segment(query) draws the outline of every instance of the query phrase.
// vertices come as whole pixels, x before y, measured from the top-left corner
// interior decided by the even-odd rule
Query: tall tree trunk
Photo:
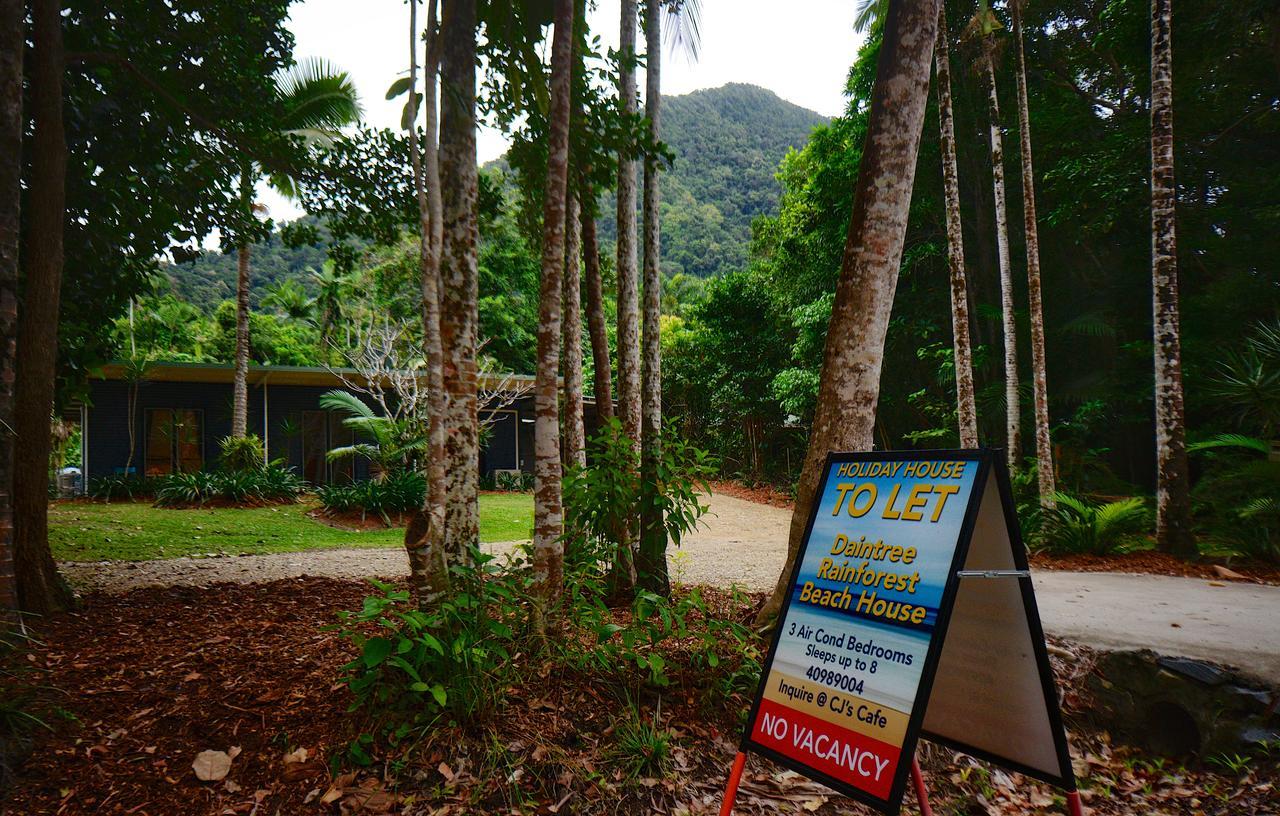
[[[1020,406],[1019,383],[1017,360],[1017,337],[1013,287],[1009,247],[1001,122],[994,64],[994,42],[989,35],[983,38],[982,67],[985,73],[989,103],[989,134],[1002,309],[1006,403],[1006,452],[1009,469],[1016,472],[1021,466]]]
[[[608,339],[599,251],[596,230],[594,201],[591,206],[580,207],[580,215],[587,295],[587,321],[591,344],[594,373],[593,387],[597,425],[614,416],[611,381],[612,369]]]
[[[1183,387],[1181,370],[1178,279],[1176,244],[1171,35],[1171,0],[1152,0],[1151,11],[1152,60],[1151,133],[1152,260],[1156,453],[1157,457],[1157,515],[1156,544],[1161,551],[1193,556],[1197,549],[1190,525],[1189,477],[1185,439]]]
[[[1051,508],[1057,504],[1054,498],[1056,490],[1052,447],[1049,424],[1045,340],[1034,177],[1021,12],[1023,0],[1013,0],[1010,4],[1016,52],[1023,206],[1032,348],[1033,389],[1038,482],[1041,507]]]
[[[441,298],[441,334],[445,404],[445,464],[447,496],[445,526],[445,547],[448,558],[463,558],[478,542],[478,472],[479,466],[476,359],[478,315],[478,186],[476,144],[476,0],[449,0],[444,4],[441,25],[439,174],[442,199]]]
[[[979,444],[974,386],[959,184],[955,144],[954,113],[951,88],[948,34],[946,23],[945,2],[941,2],[939,15],[937,44],[935,57],[940,125],[940,147],[942,152],[953,332],[953,340],[957,398],[957,415],[961,448],[976,448]]]
[[[803,538],[825,457],[830,450],[870,450],[872,445],[885,340],[898,277],[928,89],[930,66],[939,16],[939,0],[902,0],[889,4],[872,96],[867,136],[861,160],[852,213],[825,348],[816,410],[790,529],[787,560],[774,591],[757,618],[760,623],[773,621],[788,590],[787,581]]]
[[[563,520],[557,377],[560,360],[562,276],[565,264],[565,244],[574,7],[574,0],[556,0],[552,60],[547,172],[543,214],[543,236],[535,392],[535,469],[533,561],[534,577],[541,600],[548,606],[558,598],[563,586]]]
[[[617,319],[618,387],[618,410],[624,432],[635,442],[639,443],[641,419],[641,390],[638,273],[636,238],[636,185],[637,163],[628,153],[619,156],[617,199]],[[637,113],[635,63],[636,56],[637,0],[621,0],[619,89],[625,115],[633,116]]]
[[[427,0],[426,43],[423,100],[425,119],[423,146],[420,153],[417,136],[417,0],[410,0],[410,105],[412,109],[409,143],[419,215],[419,252],[427,397],[428,435],[426,470],[427,486],[422,507],[413,514],[406,528],[405,544],[409,559],[411,578],[420,607],[429,607],[448,584],[448,561],[444,551],[446,494],[444,451],[444,398],[440,319],[440,253],[442,241],[441,204],[438,145],[437,88],[438,49],[436,0]]]
[[[58,573],[49,548],[47,522],[51,424],[58,342],[58,325],[63,258],[67,150],[62,111],[63,52],[60,3],[55,0],[34,0],[32,7],[34,49],[31,76],[31,103],[34,126],[28,204],[30,208],[27,242],[24,248],[25,283],[17,344],[14,430],[19,441],[14,454],[14,495],[15,570],[20,609],[42,615],[68,608],[74,600],[69,588]]]
[[[660,327],[661,305],[659,180],[659,159],[649,152],[644,159],[643,204],[644,275],[641,471],[642,491],[651,493],[659,487],[658,463],[661,457],[662,408],[661,401],[661,350]],[[641,530],[637,569],[640,582],[646,589],[665,596],[670,592],[666,553],[665,518],[651,494],[643,498],[641,504]],[[661,3],[657,0],[646,0],[645,17],[646,49],[646,116],[650,143],[658,143],[661,131]]]
[[[242,238],[236,249],[236,377],[232,404],[232,435],[239,439],[248,433],[248,240]],[[241,201],[246,219],[253,219],[253,183],[251,170],[247,166],[241,170]]]
[[[18,606],[17,586],[14,571],[13,487],[14,481],[14,393],[18,322],[17,292],[19,277],[19,249],[23,122],[22,111],[25,4],[22,0],[0,0],[0,637],[13,621],[12,613]]]
[[[563,283],[563,320],[562,329],[563,341],[564,465],[586,466],[586,448],[583,403],[583,366],[581,300],[581,243],[580,206],[575,186],[571,185],[567,191],[566,234],[564,254],[565,261]]]

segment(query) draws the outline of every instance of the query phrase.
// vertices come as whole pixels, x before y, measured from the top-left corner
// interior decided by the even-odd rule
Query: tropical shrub
[[[1243,437],[1228,445],[1229,437],[1217,437],[1189,448],[1205,452],[1206,470],[1192,491],[1194,517],[1202,533],[1202,548],[1206,554],[1229,558],[1237,558],[1280,564],[1280,510],[1275,497],[1280,496],[1280,463],[1257,456],[1269,447],[1260,440]]]
[[[219,501],[237,505],[251,505],[295,502],[307,486],[294,471],[276,464],[262,468],[240,471],[205,471],[169,475],[156,480],[155,496],[157,505],[169,507],[201,506],[211,501]]]
[[[261,469],[266,458],[263,440],[256,435],[251,434],[243,437],[226,436],[220,442],[220,451],[219,464],[223,470],[231,472],[242,472]]]
[[[359,512],[363,521],[370,513],[381,517],[385,523],[390,524],[392,514],[398,515],[412,511],[423,506],[426,489],[426,479],[421,473],[410,471],[390,472],[382,480],[363,480],[344,485],[328,485],[317,487],[316,494],[324,511],[331,514]]]
[[[1056,507],[1042,509],[1041,514],[1041,542],[1048,551],[1065,554],[1108,555],[1131,550],[1138,543],[1140,534],[1150,529],[1151,515],[1143,498],[1133,497],[1102,504],[1093,504],[1069,494],[1059,492],[1055,494]]]
[[[157,485],[155,479],[133,475],[113,475],[90,479],[87,486],[88,496],[105,501],[120,500],[129,500],[154,497]]]
[[[461,723],[485,719],[501,705],[507,689],[516,683],[517,664],[512,657],[530,641],[528,603],[531,582],[526,574],[499,570],[491,565],[492,557],[475,550],[470,564],[451,567],[451,591],[428,612],[413,605],[409,592],[372,580],[379,594],[365,598],[361,610],[339,612],[340,623],[334,627],[360,654],[344,667],[344,682],[355,698],[350,709],[367,713],[372,731],[382,736],[402,737],[445,716]],[[372,759],[367,749],[371,739],[357,739],[349,748],[352,760],[367,765]]]
[[[408,418],[396,418],[379,415],[359,397],[346,391],[336,389],[324,393],[319,400],[321,408],[346,414],[342,424],[357,434],[357,441],[350,445],[341,446],[328,451],[327,456],[330,461],[355,456],[362,456],[368,459],[379,472],[395,474],[410,471],[427,449],[426,431],[421,423]]]

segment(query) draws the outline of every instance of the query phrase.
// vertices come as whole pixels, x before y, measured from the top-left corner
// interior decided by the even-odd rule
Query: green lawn
[[[110,503],[55,502],[50,507],[50,540],[54,558],[62,561],[145,560],[200,554],[252,554],[334,548],[396,547],[403,544],[403,529],[391,529],[354,532],[337,529],[313,520],[306,515],[315,505],[307,503],[266,508],[173,510],[154,507],[146,503]],[[528,494],[486,494],[480,496],[480,537],[482,542],[528,539],[532,526],[532,497]]]

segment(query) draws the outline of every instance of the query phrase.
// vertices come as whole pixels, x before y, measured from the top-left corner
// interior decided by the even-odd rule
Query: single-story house
[[[68,418],[81,424],[82,485],[95,478],[125,474],[156,476],[215,467],[221,440],[230,434],[233,397],[234,365],[168,362],[151,364],[138,384],[133,408],[134,451],[131,465],[129,427],[132,385],[122,363],[109,364],[89,380],[85,401],[68,412]],[[264,439],[268,460],[281,460],[312,485],[336,483],[369,477],[369,463],[359,458],[328,461],[326,452],[353,441],[353,431],[342,424],[343,414],[321,409],[320,396],[333,388],[360,393],[347,384],[364,382],[356,369],[254,365],[248,370],[248,431]],[[500,471],[533,471],[534,432],[533,377],[526,375],[506,375],[486,378],[478,386],[489,404],[480,406],[480,419],[488,426],[477,466],[483,476]],[[584,410],[589,429],[594,427],[594,404],[587,398]]]

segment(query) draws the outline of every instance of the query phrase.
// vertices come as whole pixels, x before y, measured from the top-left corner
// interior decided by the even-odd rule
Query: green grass
[[[316,505],[307,503],[274,507],[234,509],[159,509],[147,503],[106,503],[56,502],[49,507],[49,536],[54,558],[61,561],[144,560],[208,554],[237,555],[338,548],[400,547],[403,543],[403,529],[382,529],[359,532],[336,529],[306,516]],[[528,494],[485,494],[480,496],[480,537],[482,542],[528,539],[532,526],[532,497]]]

